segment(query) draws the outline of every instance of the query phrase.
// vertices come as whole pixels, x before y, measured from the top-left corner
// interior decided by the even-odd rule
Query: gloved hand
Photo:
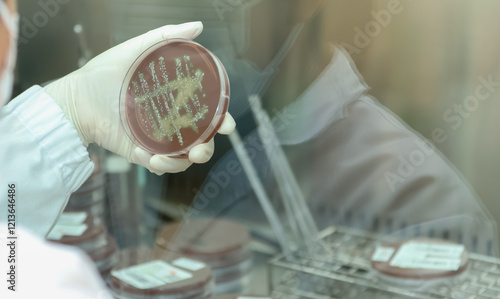
[[[156,43],[173,38],[194,39],[202,32],[203,26],[201,22],[195,22],[178,25],[169,25],[149,32],[117,46],[96,57],[80,69],[52,83],[45,87],[46,92],[59,104],[67,117],[75,126],[84,145],[94,143],[128,159],[128,161],[144,166],[156,174],[173,173],[184,171],[193,163],[206,163],[214,153],[214,145],[213,140],[206,144],[198,145],[191,150],[187,158],[171,158],[161,155],[152,155],[138,147],[130,140],[122,126],[119,111],[119,98],[122,82],[129,68],[138,56],[147,49]],[[229,134],[235,129],[235,122],[228,112],[219,131],[222,134]]]

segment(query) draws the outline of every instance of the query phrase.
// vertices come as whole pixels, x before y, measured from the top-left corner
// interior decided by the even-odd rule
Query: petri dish
[[[89,206],[98,202],[103,202],[106,197],[106,190],[104,186],[98,188],[90,191],[77,193],[76,192],[71,195],[67,205],[71,208],[85,207]]]
[[[87,215],[85,220],[81,222],[71,222],[59,220],[47,237],[47,239],[53,242],[66,245],[71,245],[76,246],[86,252],[90,252],[96,250],[106,244],[106,236],[105,228],[100,218]],[[65,218],[72,217],[79,217],[79,214],[88,214],[86,213],[79,213],[65,212],[63,214]]]
[[[227,276],[221,279],[214,274],[216,280],[215,282],[214,295],[220,295],[238,293],[245,293],[250,291],[251,275],[250,273],[245,274],[244,276],[240,276],[240,275],[236,277],[231,279]]]
[[[73,212],[84,211],[96,217],[100,217],[104,214],[106,194],[106,190],[103,186],[96,189],[82,193],[73,193],[68,201],[67,205],[65,208],[65,212]]]
[[[249,250],[250,236],[247,228],[237,223],[231,221],[216,219],[200,219],[187,222],[169,224],[161,229],[157,235],[156,242],[158,247],[183,254],[204,262],[210,265],[213,271],[219,268],[225,268],[238,265],[250,259],[251,255]]]
[[[169,254],[165,257],[165,253],[158,250],[144,249],[136,249],[132,250],[125,250],[119,253],[118,263],[111,272],[110,281],[111,290],[117,298],[155,298],[170,299],[212,298],[213,285],[210,268],[206,264],[196,261],[187,259],[179,255]]]
[[[107,235],[105,244],[101,247],[87,253],[94,262],[102,277],[103,276],[107,276],[115,264],[116,260],[116,256],[117,250],[116,242],[112,236]]]
[[[93,171],[91,175],[82,185],[78,190],[73,193],[75,194],[85,194],[92,191],[104,186],[105,182],[105,174],[102,168],[102,164],[98,156],[94,154],[90,154],[90,158],[93,162],[95,166]]]
[[[200,219],[187,222],[175,223],[163,227],[157,234],[157,246],[162,249],[172,251],[203,262],[207,264],[211,267],[215,282],[215,289],[214,293],[217,295],[222,294],[245,292],[250,280],[250,274],[252,267],[252,258],[249,247],[250,237],[248,230],[240,224],[225,220],[213,219]]]
[[[120,114],[123,127],[128,136],[136,145],[153,154],[160,154],[175,157],[184,156],[195,146],[210,141],[222,124],[225,115],[228,109],[230,92],[230,86],[227,72],[218,58],[208,50],[196,42],[180,39],[172,39],[155,44],[141,54],[131,66],[123,82],[120,94]]]
[[[385,244],[377,247],[374,252],[371,259],[372,268],[379,273],[381,277],[399,284],[406,283],[405,280],[410,284],[430,280],[457,276],[466,270],[468,263],[468,253],[462,245],[436,239],[412,239],[401,242]]]
[[[226,295],[222,296],[218,296],[213,299],[254,299],[259,298],[268,299],[272,299],[272,298],[268,296],[264,296],[246,295]]]

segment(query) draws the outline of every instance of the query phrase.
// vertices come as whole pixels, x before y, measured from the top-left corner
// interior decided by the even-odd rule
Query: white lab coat
[[[62,212],[72,192],[76,191],[91,174],[94,166],[74,127],[65,117],[62,110],[39,86],[34,86],[1,109],[0,116],[0,257],[0,267],[5,278],[14,264],[16,276],[15,292],[7,288],[10,284],[4,281],[0,287],[0,298],[40,298],[44,297],[57,298],[100,299],[111,298],[92,261],[81,251],[76,248],[49,243],[43,239],[49,232]],[[6,237],[13,237],[7,229],[8,201],[8,184],[15,184],[15,243],[15,263],[8,263],[7,257],[13,253],[8,245],[13,240]]]
[[[9,263],[7,258],[10,254],[10,249],[7,245],[11,240],[4,243],[5,237],[5,227],[1,227],[0,232],[0,239],[2,243],[0,247],[0,269],[2,269],[2,282],[0,286],[0,298],[19,298],[23,299],[30,298],[100,299],[113,299],[109,293],[97,270],[90,259],[81,251],[74,247],[52,244],[26,230],[17,229],[15,263]],[[6,274],[11,271],[11,266],[14,266],[15,283],[6,282],[11,276]],[[7,288],[12,287],[15,291]]]
[[[94,166],[74,127],[66,118],[62,110],[41,87],[35,86],[25,92],[0,110],[0,205],[5,208],[0,208],[0,223],[7,220],[6,197],[8,184],[16,183],[16,224],[26,228],[42,237],[46,236],[63,210],[71,194],[77,190],[91,174]]]
[[[466,244],[469,250],[492,255],[497,254],[497,235],[495,222],[473,190],[441,153],[424,143],[422,137],[367,94],[368,89],[346,52],[339,48],[335,48],[335,54],[330,64],[316,81],[295,101],[284,109],[274,120],[275,131],[284,149],[302,191],[320,228],[332,225],[343,225],[377,232],[399,238],[422,236],[443,238]],[[264,219],[245,175],[235,154],[231,151],[212,171],[189,211],[188,216],[231,216],[240,219]],[[278,210],[283,210],[269,164],[257,132],[252,132],[245,140],[245,146]]]

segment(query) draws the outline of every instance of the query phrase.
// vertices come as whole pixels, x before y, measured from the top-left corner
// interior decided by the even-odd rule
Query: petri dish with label
[[[159,248],[179,253],[191,258],[202,261],[210,266],[215,280],[215,294],[225,294],[247,292],[250,281],[250,274],[252,267],[252,258],[249,247],[250,237],[248,230],[243,226],[235,222],[219,219],[200,219],[187,222],[175,223],[165,226],[158,232],[156,241]]]
[[[99,217],[94,217],[85,212],[64,212],[52,230],[47,237],[49,241],[66,245],[73,245],[87,252],[91,252],[101,247],[106,244],[106,236],[107,236],[104,225]]]
[[[375,249],[371,258],[372,267],[384,281],[398,285],[413,286],[420,286],[426,282],[430,282],[448,278],[456,277],[463,273],[467,269],[468,261],[468,253],[463,245],[435,239],[412,239],[401,242],[382,244]]]
[[[136,249],[134,250],[125,250],[119,253],[118,262],[111,272],[110,281],[111,290],[116,298],[121,298],[126,299],[131,298],[160,299],[187,299],[196,298],[205,299],[212,298],[213,286],[211,272],[209,266],[201,262],[197,261],[175,254],[167,254],[159,250],[143,249]]]
[[[123,82],[120,94],[120,114],[123,127],[128,136],[136,145],[153,154],[161,154],[175,157],[185,155],[195,146],[210,141],[222,124],[229,105],[230,87],[228,76],[224,67],[218,58],[208,50],[196,42],[182,39],[174,39],[161,42],[148,49],[139,56],[130,68]]]

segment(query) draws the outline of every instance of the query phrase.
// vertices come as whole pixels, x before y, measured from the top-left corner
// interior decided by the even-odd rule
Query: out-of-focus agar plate
[[[128,135],[136,145],[151,153],[173,156],[181,156],[186,154],[195,146],[209,141],[221,126],[228,108],[230,89],[227,73],[219,59],[209,51],[195,42],[179,39],[174,39],[167,42],[161,42],[153,46],[140,55],[129,70],[123,83],[120,96],[120,112],[123,126]]]
[[[425,266],[418,267],[413,265],[411,266],[403,266],[393,265],[392,263],[397,255],[404,246],[411,243],[421,244],[425,246],[460,246],[460,245],[441,240],[427,239],[416,239],[403,242],[387,244],[383,246],[387,248],[391,248],[395,251],[387,261],[381,261],[372,259],[372,267],[378,272],[388,277],[403,279],[424,280],[449,277],[457,275],[463,272],[466,268],[468,264],[468,254],[466,250],[460,251],[460,256],[443,258],[439,255],[436,257],[431,254],[425,258],[429,260]],[[431,264],[433,266],[441,266],[455,260],[457,265],[456,269],[449,269],[429,268],[427,264]],[[415,257],[406,257],[409,259],[418,259]],[[421,254],[421,252],[416,252],[415,254]],[[423,258],[419,257],[420,261]]]
[[[113,268],[110,283],[112,290],[120,298],[148,298],[183,299],[198,298],[202,299],[211,297],[213,287],[212,280],[211,271],[209,267],[202,263],[202,268],[190,269],[176,263],[182,256],[173,254],[169,255],[164,252],[146,249],[141,249],[133,250],[130,249],[119,252],[117,265]],[[163,269],[157,266],[151,266],[149,270],[141,271],[132,271],[131,267],[135,268],[152,262],[167,263]],[[155,287],[140,287],[132,282],[143,284],[154,283]],[[123,270],[127,268],[131,270],[126,273],[120,274]],[[131,279],[123,280],[127,277]],[[200,262],[193,261],[195,264]]]
[[[248,248],[250,241],[250,236],[246,227],[234,222],[221,219],[199,219],[194,221],[173,223],[164,227],[158,232],[156,242],[159,247],[168,250],[181,253],[185,255],[210,264],[212,268],[222,268],[230,266],[243,262],[249,259]]]

